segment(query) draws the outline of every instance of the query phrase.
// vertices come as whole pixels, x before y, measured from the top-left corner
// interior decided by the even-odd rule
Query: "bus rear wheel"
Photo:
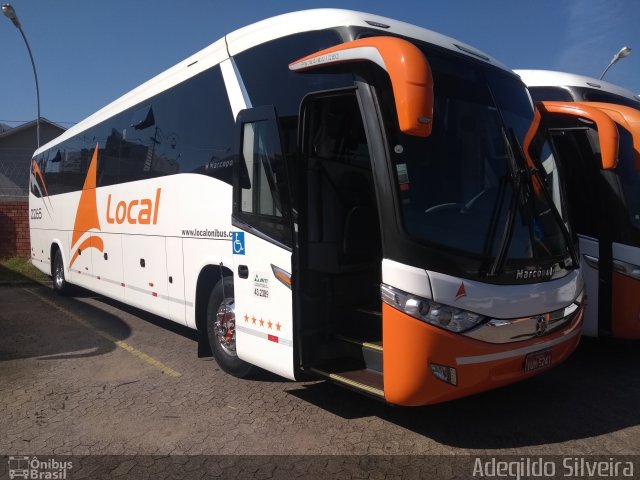
[[[66,281],[64,270],[64,265],[62,255],[60,250],[56,249],[54,257],[52,272],[53,287],[56,292],[61,295],[68,295],[71,289],[71,285]]]
[[[236,347],[236,326],[234,296],[234,286],[232,277],[223,277],[213,288],[210,293],[207,305],[207,325],[206,323],[208,341],[214,357],[222,370],[234,376],[241,378],[248,376],[252,370],[252,365],[242,360],[237,356]]]

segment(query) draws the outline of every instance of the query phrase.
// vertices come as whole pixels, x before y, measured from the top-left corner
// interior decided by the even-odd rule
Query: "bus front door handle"
[[[248,266],[244,265],[239,265],[238,268],[238,275],[240,278],[247,279],[249,274],[249,271]]]

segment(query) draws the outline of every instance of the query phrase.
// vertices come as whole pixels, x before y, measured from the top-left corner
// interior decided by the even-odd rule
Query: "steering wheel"
[[[460,203],[444,203],[437,205],[433,206],[424,211],[427,213],[433,213],[445,210],[451,210],[456,209],[460,212],[457,213],[466,213],[467,209],[468,209],[467,205]]]

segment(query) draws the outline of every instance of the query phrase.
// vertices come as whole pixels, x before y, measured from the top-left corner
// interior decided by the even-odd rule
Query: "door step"
[[[375,351],[382,352],[383,350],[382,345],[382,341],[366,341],[350,338],[339,334],[334,336],[336,339],[356,345]]]
[[[344,345],[345,345],[348,356],[361,359],[366,369],[381,373],[383,372],[383,352],[382,341],[368,341],[355,339],[348,336],[338,334],[334,337]]]
[[[336,372],[332,372],[327,369],[321,367],[319,368],[310,368],[312,372],[322,377],[327,378],[339,384],[356,390],[362,392],[367,393],[378,398],[384,399],[383,381],[383,377],[382,373],[367,369],[362,369],[348,370]]]

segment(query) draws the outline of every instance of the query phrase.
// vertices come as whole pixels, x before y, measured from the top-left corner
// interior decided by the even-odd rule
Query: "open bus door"
[[[380,199],[380,185],[388,180],[387,159],[380,141],[382,136],[371,90],[371,64],[376,65],[386,72],[391,85],[397,123],[401,132],[417,137],[427,137],[431,134],[433,111],[433,81],[428,61],[418,48],[406,40],[390,37],[368,37],[343,43],[298,59],[289,65],[291,71],[308,74],[329,69],[354,72],[354,87],[338,90],[309,92],[302,102],[300,111],[297,204],[300,219],[295,272],[300,275],[297,294],[296,312],[301,321],[298,342],[302,370],[372,396],[387,399],[385,385],[392,376],[383,377],[382,319],[380,293],[383,256],[379,205],[393,205],[390,197]],[[394,356],[387,349],[385,359]]]
[[[293,322],[292,281],[292,261],[293,229],[291,196],[276,114],[273,105],[242,110],[237,119],[239,156],[234,168],[232,225],[234,229],[232,241],[234,274],[236,349],[238,358],[288,378],[295,379],[294,346],[295,331]],[[420,51],[407,41],[388,37],[375,37],[348,42],[310,55],[290,64],[290,70],[300,72],[339,64],[365,61],[380,64],[389,74],[394,93],[400,130],[412,135],[429,136],[431,129],[433,82],[428,64]]]
[[[638,153],[633,146],[639,143],[637,126],[629,130],[622,128],[615,115],[595,104],[543,102],[538,105],[538,111],[542,118],[555,155],[564,170],[565,188],[569,220],[578,236],[581,255],[581,266],[586,283],[587,305],[583,333],[590,336],[607,335],[630,338],[640,338],[640,254],[638,234],[629,224],[629,193],[623,184],[630,181],[628,171],[621,176],[620,168],[625,164],[634,172],[636,191],[640,182],[637,165]],[[614,111],[627,108],[614,105],[605,105]],[[536,141],[531,141],[529,147],[535,148]]]
[[[290,379],[295,379],[294,367],[292,296],[291,274],[292,236],[291,208],[286,171],[274,106],[265,106],[240,111],[237,119],[239,155],[234,167],[232,224],[234,229],[232,239],[236,328],[236,351],[240,359]]]

